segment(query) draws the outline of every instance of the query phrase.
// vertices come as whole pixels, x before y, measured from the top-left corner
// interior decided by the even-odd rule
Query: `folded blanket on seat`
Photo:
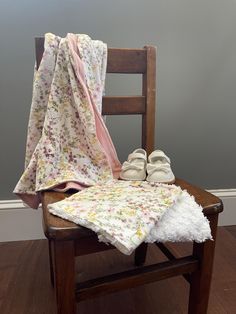
[[[51,213],[91,229],[97,233],[100,241],[107,242],[112,244],[125,254],[131,254],[143,241],[150,242],[159,241],[194,240],[203,241],[211,238],[210,228],[207,219],[202,215],[202,210],[190,196],[187,192],[174,185],[151,183],[144,181],[126,181],[112,180],[106,183],[94,186],[73,195],[61,201],[48,206]],[[184,205],[185,212],[181,212],[182,205]],[[190,215],[186,214],[189,210]]]

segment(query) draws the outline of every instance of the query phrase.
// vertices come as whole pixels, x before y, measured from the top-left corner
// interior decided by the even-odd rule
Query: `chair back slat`
[[[146,49],[133,49],[121,48],[123,49],[117,48],[108,48],[107,72],[108,73],[139,73],[141,74],[146,72]],[[35,37],[36,57],[36,64],[38,69],[44,50],[44,37]]]
[[[38,70],[41,61],[42,59],[43,54],[44,50],[44,37],[36,37],[35,40],[35,46],[36,62],[36,67]]]
[[[146,99],[145,96],[105,96],[103,97],[102,108],[102,114],[105,115],[119,115],[138,114],[144,114],[145,112],[145,103]]]
[[[146,46],[141,49],[113,48],[108,48],[107,73],[142,74],[142,95],[138,96],[103,96],[103,106],[102,113],[105,115],[117,115],[142,114],[142,147],[150,154],[154,149],[155,120],[156,94],[156,47],[152,46]],[[36,61],[36,66],[38,67],[42,58],[44,50],[44,37],[35,37]]]
[[[108,56],[107,69],[107,73],[131,73],[129,74],[139,73],[141,74],[146,72],[146,50],[144,49],[128,49],[108,48]]]

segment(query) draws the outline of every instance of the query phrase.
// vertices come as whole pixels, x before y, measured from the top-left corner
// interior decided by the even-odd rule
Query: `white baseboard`
[[[218,225],[221,226],[236,225],[236,189],[219,189],[215,190],[207,190],[211,193],[215,195],[220,198],[223,202],[224,206],[224,210],[219,216],[219,220]]]
[[[41,239],[45,238],[42,227],[42,209],[35,210],[25,207],[21,200],[7,200],[5,201],[0,201],[0,242],[26,240]],[[236,189],[219,189],[217,190],[208,190],[213,194],[221,198],[224,204],[224,211],[219,216],[219,226],[236,225]]]
[[[40,208],[37,210],[25,207],[21,200],[8,200],[6,201],[0,201],[0,242],[40,239],[45,238],[42,227],[42,209]]]

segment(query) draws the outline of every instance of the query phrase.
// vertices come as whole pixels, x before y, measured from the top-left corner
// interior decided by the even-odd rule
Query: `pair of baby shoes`
[[[146,179],[148,182],[171,183],[175,183],[175,177],[170,166],[170,159],[166,156],[164,152],[160,150],[156,150],[151,153],[147,159],[147,152],[143,149],[140,148],[135,150],[130,154],[128,155],[128,159],[123,163],[120,175],[120,178],[124,180],[138,181]]]

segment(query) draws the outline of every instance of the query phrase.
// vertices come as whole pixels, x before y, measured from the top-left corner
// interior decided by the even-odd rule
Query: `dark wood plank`
[[[200,266],[197,270],[190,275],[190,286],[189,303],[188,314],[205,314],[207,313],[210,291],[212,273],[214,257],[215,246],[216,238],[216,234],[218,218],[218,214],[209,216],[212,236],[215,241],[208,240],[203,243],[194,243],[193,248],[193,256],[199,260]]]
[[[136,266],[142,266],[145,262],[146,256],[148,245],[147,243],[142,243],[135,251],[135,257],[134,261]]]
[[[152,46],[147,46],[143,48],[145,48],[147,52],[147,71],[143,74],[142,89],[142,93],[146,98],[146,112],[142,116],[142,147],[146,150],[148,155],[154,150],[155,134],[155,119],[156,97],[156,48]]]
[[[0,314],[28,314],[55,313],[55,297],[49,281],[49,275],[48,250],[47,243],[44,239],[40,241],[21,241],[5,243],[0,243]],[[2,273],[8,275],[3,277]]]
[[[99,252],[105,251],[113,249],[116,249],[113,245],[104,243],[98,241],[98,237],[96,233],[94,233],[93,236],[90,236],[86,238],[84,238],[78,241],[75,241],[75,255],[78,256],[94,253]]]
[[[105,115],[122,115],[137,114],[141,114],[145,113],[146,108],[145,103],[145,97],[143,96],[105,96],[104,98],[103,96],[102,109],[102,114]]]
[[[120,273],[106,276],[101,278],[97,278],[86,282],[77,284],[77,299],[78,301],[93,297],[110,293],[122,290],[157,281],[165,279],[185,273],[190,273],[198,269],[198,261],[191,256],[189,256],[174,261],[170,261],[164,262],[158,264],[146,266],[141,268],[130,270]]]
[[[228,231],[236,238],[236,226],[227,226],[224,228]]]
[[[68,313],[72,314],[76,314],[75,286],[75,262],[74,241],[53,241],[53,248],[54,252],[53,256],[54,258],[55,277],[54,275],[55,284],[55,288],[57,304],[57,314],[64,314]]]
[[[54,266],[55,268],[54,263],[54,258],[53,253],[54,255],[53,248],[53,242],[50,240],[48,240],[49,257],[50,273],[50,280],[53,287],[54,287]]]
[[[167,245],[162,244],[164,243],[159,243],[157,242],[155,243],[157,246],[166,257],[170,260],[175,260],[180,257],[174,255],[171,250],[171,249],[167,247]],[[187,280],[185,281],[190,282],[190,279],[189,274],[183,274],[183,277]]]
[[[35,241],[23,241],[0,243],[0,314],[50,314],[55,313],[55,300],[49,277],[48,245],[46,240],[39,240]],[[84,301],[79,303],[78,314],[103,314],[107,313],[118,314],[174,314],[187,314],[187,307],[188,285],[180,276],[147,285]],[[217,236],[215,258],[208,312],[208,314],[227,314],[235,312],[236,304],[236,269],[235,265],[236,257],[236,238],[223,227],[219,227]],[[133,267],[133,256],[126,256],[115,250],[80,257],[76,266],[78,281],[82,281]],[[149,245],[146,264],[164,261],[164,255],[153,245]],[[172,243],[170,248],[178,255],[185,255],[191,253],[191,243]]]
[[[146,50],[144,49],[138,49],[112,48],[108,48],[107,74],[108,73],[145,73],[146,71],[146,57],[147,59]]]
[[[208,310],[207,314],[223,314],[234,313],[236,308],[236,269],[235,265],[236,257],[236,242],[234,236],[224,227],[217,227],[217,237],[215,253],[214,266],[211,286],[209,303]],[[172,250],[178,255],[187,254],[191,253],[191,243],[184,243],[174,244],[174,242],[171,246]],[[183,312],[187,314],[187,310]]]
[[[162,252],[169,260],[173,260],[177,258],[178,258],[178,257],[174,255],[170,249],[165,245],[162,243],[155,242],[155,243],[157,246]]]

